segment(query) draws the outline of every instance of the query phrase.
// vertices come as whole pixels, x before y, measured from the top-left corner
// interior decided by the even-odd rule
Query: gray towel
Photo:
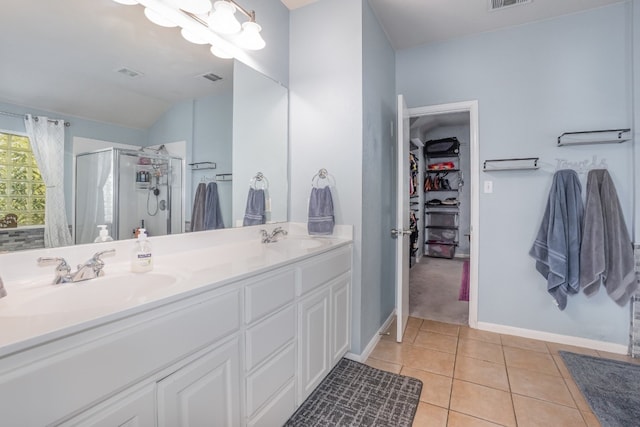
[[[206,186],[204,183],[200,183],[197,188],[192,211],[191,226],[191,231],[204,231],[204,217],[206,198]]]
[[[572,170],[560,170],[555,173],[543,219],[537,235],[529,254],[536,259],[536,268],[547,281],[547,290],[554,298],[561,311],[566,307],[568,294],[576,294],[579,290],[579,286],[581,230],[584,209],[581,196],[581,186],[576,172]]]
[[[258,189],[250,188],[249,190],[245,212],[243,223],[243,226],[260,225],[266,223],[265,208],[265,193],[263,189]]]
[[[224,224],[221,212],[219,201],[217,184],[214,182],[210,182],[206,188],[206,193],[204,209],[204,230],[222,229],[224,228]]]
[[[580,285],[586,295],[592,295],[598,291],[600,284],[604,285],[610,297],[618,304],[623,307],[637,288],[637,284],[634,271],[634,256],[630,236],[625,223],[615,187],[607,170],[600,169],[590,171],[588,175],[584,227],[584,236],[581,249],[580,268]]]
[[[335,224],[333,203],[330,189],[328,186],[323,188],[313,188],[311,194],[309,202],[308,219],[308,233],[311,235],[331,235]]]

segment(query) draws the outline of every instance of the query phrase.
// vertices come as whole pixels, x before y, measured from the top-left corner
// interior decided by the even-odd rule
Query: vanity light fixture
[[[262,27],[256,23],[255,11],[242,8],[235,0],[219,0],[212,4],[210,0],[113,0],[118,3],[128,5],[141,4],[144,8],[144,14],[149,20],[158,25],[166,27],[180,27],[182,36],[188,41],[197,44],[210,44],[212,54],[221,58],[233,58],[239,53],[240,49],[255,50],[263,49],[266,44],[260,34]],[[236,18],[235,11],[240,11],[248,20],[241,24]]]

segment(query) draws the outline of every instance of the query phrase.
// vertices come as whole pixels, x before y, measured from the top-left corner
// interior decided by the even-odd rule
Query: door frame
[[[476,329],[478,325],[478,300],[479,244],[480,237],[479,216],[479,194],[480,174],[478,105],[478,100],[467,101],[419,107],[409,108],[409,117],[415,117],[429,115],[436,115],[459,112],[468,112],[470,121],[470,187],[471,191],[470,222],[471,237],[470,246],[470,279],[469,302],[469,326]]]

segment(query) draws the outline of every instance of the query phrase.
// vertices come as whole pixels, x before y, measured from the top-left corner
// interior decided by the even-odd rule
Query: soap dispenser
[[[147,238],[146,231],[144,228],[140,228],[136,242],[134,243],[134,247],[132,252],[131,267],[131,272],[141,273],[151,271],[153,268],[153,261],[150,242]]]
[[[98,237],[94,240],[95,243],[104,242],[108,242],[113,241],[113,239],[108,233],[107,226],[105,225],[98,225],[99,231],[100,229]]]

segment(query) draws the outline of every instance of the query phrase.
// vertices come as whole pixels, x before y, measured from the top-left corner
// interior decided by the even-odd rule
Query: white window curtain
[[[72,245],[72,240],[66,216],[66,210],[64,192],[64,120],[50,120],[42,115],[34,117],[29,114],[25,118],[25,126],[35,158],[46,186],[44,243],[46,248]]]

